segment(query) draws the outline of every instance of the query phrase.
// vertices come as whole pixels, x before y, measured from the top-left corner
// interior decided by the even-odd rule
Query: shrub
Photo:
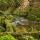
[[[1,35],[0,40],[17,40],[15,38],[10,35],[4,35],[6,36],[2,36]]]

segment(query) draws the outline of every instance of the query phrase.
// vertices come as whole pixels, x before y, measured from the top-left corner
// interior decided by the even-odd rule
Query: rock
[[[20,18],[16,18],[14,21],[16,26],[17,25],[28,25],[29,23],[30,22],[26,19],[22,17],[18,17]]]

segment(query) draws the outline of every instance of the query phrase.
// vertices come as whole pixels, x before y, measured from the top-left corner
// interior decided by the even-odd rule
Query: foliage
[[[39,39],[38,35],[31,35],[33,36],[25,35],[21,35],[23,36],[19,36],[18,39],[21,40],[40,40],[40,37]]]
[[[28,14],[27,19],[34,21],[40,21],[40,8],[36,7],[38,8],[32,7],[30,5],[30,8]]]
[[[29,25],[21,26],[19,25],[19,26],[16,26],[16,25],[14,21],[17,17],[20,17],[20,18],[22,17],[25,18],[27,20],[28,19],[29,21],[36,21],[36,22],[38,21],[38,22],[40,22],[40,8],[38,7],[36,8],[36,7],[30,6],[30,3],[28,7],[24,8],[22,11],[20,6],[21,6],[21,4],[23,0],[0,0],[0,32],[11,32],[11,34],[13,33],[16,32],[15,34],[17,33],[18,30],[16,29],[19,28],[19,32],[21,34],[22,31],[23,30],[23,33],[28,32],[28,30],[30,30],[31,29],[31,32],[33,30],[33,33],[36,30],[36,31],[40,31],[39,27],[40,28],[40,24],[32,24],[32,23],[29,23]],[[17,35],[17,40],[40,40],[40,36],[37,35],[37,36],[36,35],[33,35],[33,36],[28,35],[28,36],[24,34],[25,36],[21,35],[21,37],[19,37],[19,35]],[[11,36],[11,35],[5,35],[3,34],[5,36],[0,36],[0,40],[16,40],[16,39],[15,39],[16,38],[16,36],[14,35],[14,36]],[[22,27],[25,27],[25,29],[24,30],[22,29]],[[31,26],[33,29],[31,29]],[[20,32],[20,29],[22,29]],[[20,10],[19,7],[20,7]],[[12,23],[14,23],[12,24]],[[14,37],[15,36],[15,38]],[[18,20],[18,19],[17,19]],[[20,19],[19,19],[20,20]],[[23,20],[22,20],[23,21]],[[20,27],[19,27],[20,26]],[[30,28],[30,29],[29,28]],[[26,31],[25,30],[26,30]],[[25,31],[25,32],[24,32]]]
[[[16,40],[13,36],[9,35],[3,35],[5,36],[1,36],[0,39],[1,40]]]

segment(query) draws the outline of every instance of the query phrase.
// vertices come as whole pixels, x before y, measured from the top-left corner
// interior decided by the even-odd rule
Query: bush
[[[34,40],[36,39],[32,36],[23,36],[18,38],[20,40]]]
[[[6,36],[2,36],[1,35],[0,40],[17,40],[15,38],[10,35],[4,35]]]

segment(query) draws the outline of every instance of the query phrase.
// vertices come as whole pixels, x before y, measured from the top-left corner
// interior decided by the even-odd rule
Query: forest
[[[40,40],[40,0],[0,0],[0,40]]]

